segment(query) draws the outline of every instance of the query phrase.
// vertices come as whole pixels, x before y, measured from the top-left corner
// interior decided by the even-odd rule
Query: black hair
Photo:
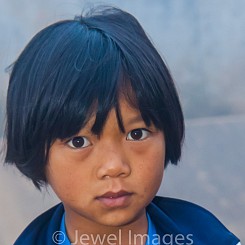
[[[45,174],[45,169],[50,148],[55,139],[66,139],[78,133],[94,112],[97,116],[92,129],[93,133],[100,134],[106,121],[108,113],[112,108],[116,109],[120,130],[124,130],[118,103],[120,95],[123,94],[130,104],[139,110],[144,121],[148,126],[152,123],[159,129],[164,132],[166,144],[166,157],[165,166],[170,162],[176,164],[180,158],[184,131],[183,115],[173,80],[167,67],[140,25],[136,19],[128,13],[119,9],[110,7],[100,7],[83,16],[77,17],[73,20],[64,20],[53,24],[40,31],[28,44],[13,65],[10,77],[7,98],[7,118],[6,131],[7,145],[5,162],[15,164],[24,175],[30,178],[38,189],[47,182]]]

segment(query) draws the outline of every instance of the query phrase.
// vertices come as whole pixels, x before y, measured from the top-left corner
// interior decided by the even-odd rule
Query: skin
[[[158,190],[162,180],[164,170],[165,150],[165,142],[163,132],[155,128],[153,124],[147,128],[139,112],[126,103],[124,99],[119,100],[121,113],[125,129],[125,134],[120,131],[114,109],[110,111],[101,136],[99,138],[90,131],[94,122],[94,117],[81,130],[75,137],[84,137],[85,142],[82,147],[75,148],[72,139],[67,139],[63,141],[57,139],[51,147],[46,171],[48,182],[62,202],[63,202],[66,214],[65,219],[67,232],[71,242],[77,242],[78,245],[76,230],[80,234],[118,234],[119,228],[122,232],[122,236],[123,244],[127,244],[128,238],[128,231],[130,230],[135,234],[147,234],[147,221],[145,208],[151,202]],[[120,205],[109,207],[102,202],[99,198],[106,192],[117,192],[123,190],[130,193]],[[131,130],[142,129],[142,137],[136,140]]]

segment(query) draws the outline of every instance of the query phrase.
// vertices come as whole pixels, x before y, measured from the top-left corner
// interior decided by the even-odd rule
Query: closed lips
[[[97,197],[100,198],[112,198],[110,199],[114,198],[117,198],[128,195],[129,195],[133,194],[126,191],[120,191],[118,192],[107,192],[101,196]]]

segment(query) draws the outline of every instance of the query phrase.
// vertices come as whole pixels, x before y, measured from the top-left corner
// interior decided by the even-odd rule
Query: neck
[[[67,234],[70,240],[72,245],[91,245],[89,244],[98,245],[122,245],[120,244],[126,245],[130,244],[139,245],[145,244],[147,235],[148,225],[146,214],[145,210],[144,212],[134,219],[133,221],[123,225],[117,226],[109,226],[101,224],[96,223],[83,217],[80,219],[73,219],[73,215],[66,214],[66,226]]]

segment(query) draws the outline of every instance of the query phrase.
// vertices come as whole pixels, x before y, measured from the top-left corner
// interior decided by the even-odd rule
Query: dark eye
[[[150,133],[148,130],[144,129],[135,129],[131,131],[128,134],[126,139],[128,140],[135,141],[139,141],[144,139],[148,137]]]
[[[92,144],[90,142],[86,137],[80,136],[76,136],[78,137],[75,137],[68,141],[67,144],[72,148],[76,149],[80,148],[84,148]]]

